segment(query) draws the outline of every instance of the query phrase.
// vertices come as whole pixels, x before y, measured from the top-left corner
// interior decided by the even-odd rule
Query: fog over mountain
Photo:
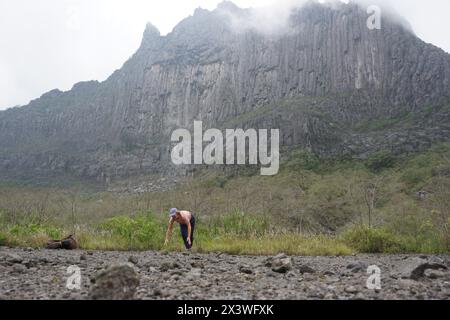
[[[205,128],[235,128],[280,129],[280,142],[283,147],[306,149],[321,157],[367,157],[379,151],[388,150],[395,154],[421,151],[450,138],[450,54],[420,39],[403,19],[393,14],[385,15],[380,29],[367,28],[368,13],[365,6],[344,3],[324,4],[309,2],[301,7],[291,7],[285,25],[266,23],[264,27],[250,22],[261,16],[261,12],[241,8],[230,2],[223,2],[214,10],[199,9],[178,24],[171,33],[164,35],[151,23],[146,26],[139,48],[126,63],[103,82],[94,81],[78,82],[71,91],[52,90],[33,100],[29,105],[0,112],[0,177],[16,179],[39,180],[49,177],[71,176],[105,183],[126,177],[141,176],[146,174],[189,175],[191,167],[173,167],[170,157],[172,146],[170,141],[171,133],[178,128],[192,129],[195,120],[202,120]]]
[[[202,7],[210,10],[214,9],[221,0],[169,0],[165,1],[143,0],[126,1],[120,0],[44,0],[37,1],[24,0],[0,0],[0,92],[0,109],[25,104],[44,93],[53,89],[68,90],[77,82],[85,80],[104,80],[116,69],[120,68],[139,46],[143,29],[149,21],[159,29],[163,35],[169,33],[176,24],[193,13],[195,8]],[[381,1],[384,6],[389,5],[408,20],[419,37],[450,52],[450,39],[446,33],[450,28],[450,21],[447,17],[450,12],[450,3],[446,0],[399,0],[393,1],[378,0],[367,2],[373,4]],[[241,7],[257,7],[272,6],[268,9],[256,9],[252,19],[245,22],[247,26],[256,25],[268,32],[283,27],[290,8],[297,6],[305,1],[299,0],[236,0],[235,3]]]

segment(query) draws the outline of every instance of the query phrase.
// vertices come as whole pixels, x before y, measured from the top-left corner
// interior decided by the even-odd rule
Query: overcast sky
[[[147,22],[151,22],[164,34],[169,33],[176,24],[184,18],[192,14],[196,7],[213,10],[221,0],[27,0],[0,0],[0,110],[17,105],[23,105],[52,89],[69,90],[76,82],[88,80],[105,80],[114,70],[119,68],[138,48]],[[450,0],[390,0],[391,5],[411,23],[416,33],[424,40],[434,44],[450,53]],[[287,6],[299,0],[233,0],[239,7],[258,7],[273,4]]]

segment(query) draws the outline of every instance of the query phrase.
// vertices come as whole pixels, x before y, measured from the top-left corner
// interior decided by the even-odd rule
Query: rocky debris
[[[21,263],[23,262],[23,258],[17,254],[13,253],[8,253],[4,255],[2,260],[7,264],[14,264]]]
[[[315,270],[309,266],[307,265],[301,265],[298,269],[300,273],[304,274],[307,273],[311,274],[315,273]]]
[[[368,266],[366,264],[359,262],[352,262],[346,266],[346,269],[350,272],[356,273],[357,272],[366,272]]]
[[[204,268],[204,264],[200,261],[194,261],[191,263],[191,267],[193,268],[197,268],[202,269]]]
[[[239,269],[240,272],[246,274],[253,274],[253,269],[251,267],[244,265],[242,266],[240,266]]]
[[[176,262],[171,262],[165,261],[167,262],[163,262],[160,267],[160,271],[165,272],[166,272],[173,269],[177,269],[181,266]]]
[[[431,279],[437,279],[444,278],[447,274],[448,273],[440,270],[438,270],[426,269],[424,273],[425,276]]]
[[[447,269],[447,267],[443,264],[443,260],[435,257],[429,258],[430,259],[419,257],[415,257],[404,260],[401,264],[399,269],[399,273],[402,278],[406,278],[416,280],[421,278],[425,276],[425,271],[430,270],[434,270]]]
[[[139,277],[131,264],[118,264],[117,265],[113,265],[98,274],[93,280],[94,283],[91,288],[89,294],[89,298],[95,300],[130,300],[135,298],[136,290],[139,285]]]
[[[118,184],[111,184],[107,189],[107,191],[116,194],[125,195],[136,194],[140,194],[152,192],[162,192],[174,189],[177,185],[181,184],[179,180],[184,181],[181,178],[177,179],[169,179],[165,176],[162,177],[158,176],[153,176],[150,178],[146,178],[151,181],[139,182],[133,181],[128,183],[127,185],[124,185],[119,182]]]
[[[267,259],[266,264],[266,266],[269,266],[272,270],[273,271],[277,273],[286,273],[292,269],[292,259],[284,254],[280,254],[272,258]]]
[[[135,256],[131,256],[128,258],[128,262],[133,263],[131,264],[137,265],[139,262],[139,258]]]
[[[191,279],[193,278],[200,277],[202,274],[202,270],[200,269],[196,269],[194,268],[190,270],[187,274],[187,278]]]
[[[134,299],[185,299],[189,300],[202,299],[327,299],[413,299],[429,299],[448,300],[450,296],[450,274],[447,269],[426,269],[423,276],[416,280],[394,276],[406,262],[417,258],[432,263],[442,263],[446,266],[449,255],[429,256],[391,255],[359,255],[348,257],[288,257],[283,254],[273,257],[261,257],[208,254],[189,254],[164,252],[110,252],[96,251],[90,253],[80,250],[75,257],[73,252],[64,250],[35,250],[30,252],[19,249],[1,248],[0,253],[0,295],[6,299],[88,299],[93,292],[102,292],[102,296],[111,295],[110,289],[121,297],[125,295],[120,287],[128,287],[128,278],[134,288]],[[353,272],[352,264],[364,266],[377,265],[381,270],[381,290],[371,290],[366,287],[368,276],[365,267],[359,272]],[[67,267],[74,265],[80,266],[82,280],[80,290],[67,290],[66,283],[68,278]],[[111,266],[123,265],[131,256],[139,260],[139,269],[127,262],[124,276],[118,276],[114,271],[104,278],[113,281],[109,286],[107,280],[102,281],[97,277]],[[291,259],[292,269],[284,273],[272,272],[272,264],[286,259]],[[12,258],[22,263],[6,263],[6,257]],[[305,265],[315,273],[301,273]],[[79,260],[80,255],[86,255],[89,261]],[[88,279],[94,279],[92,285]]]
[[[25,265],[21,264],[14,264],[12,268],[13,272],[18,273],[22,273],[26,272],[27,269]]]
[[[350,286],[345,288],[345,292],[351,294],[355,294],[359,292],[358,289],[357,290],[354,286]]]

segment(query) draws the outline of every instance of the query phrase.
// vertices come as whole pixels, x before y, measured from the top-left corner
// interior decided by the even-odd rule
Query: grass
[[[244,215],[240,213],[232,213],[223,217],[213,219],[203,225],[199,224],[195,236],[195,251],[204,253],[209,252],[224,252],[232,254],[264,255],[275,254],[281,252],[294,255],[349,255],[353,251],[342,242],[333,237],[319,236],[305,236],[289,232],[277,231],[271,228],[267,221],[262,217]],[[174,235],[168,247],[163,247],[165,231],[167,226],[166,220],[151,213],[145,213],[134,217],[120,216],[109,219],[93,227],[79,227],[75,235],[81,248],[88,250],[108,250],[131,251],[156,250],[183,251],[183,247],[178,230],[174,230]],[[5,245],[40,248],[44,246],[49,239],[59,238],[69,232],[63,228],[57,228],[45,225],[28,224],[30,225],[16,225],[4,228],[0,235],[0,239]]]
[[[7,186],[0,186],[0,245],[28,247],[43,247],[48,239],[74,234],[82,248],[108,250],[184,250],[177,230],[168,248],[163,248],[164,237],[167,226],[167,209],[174,206],[192,210],[197,218],[195,250],[199,252],[224,252],[236,254],[267,255],[282,252],[301,255],[344,255],[354,253],[450,253],[449,229],[450,223],[450,144],[440,144],[425,153],[399,156],[386,152],[378,153],[365,160],[351,159],[321,159],[303,150],[294,150],[284,162],[278,175],[271,177],[260,176],[249,169],[227,172],[207,171],[196,173],[195,179],[175,190],[137,195],[117,195],[109,193],[84,193],[79,190]],[[423,199],[416,194],[422,190]]]
[[[223,252],[240,255],[274,255],[282,252],[291,255],[316,256],[333,256],[350,255],[354,251],[342,241],[338,241],[336,238],[323,236],[304,236],[297,234],[289,234],[268,235],[263,237],[250,239],[230,237],[221,237],[205,243],[200,243],[198,247],[199,252]]]
[[[272,255],[282,252],[291,255],[316,256],[339,256],[360,253],[448,253],[448,247],[443,246],[443,240],[439,238],[430,225],[424,228],[420,234],[413,238],[402,235],[397,235],[391,230],[383,228],[370,228],[362,226],[353,226],[340,236],[322,235],[307,235],[275,228],[271,228],[269,224],[259,217],[233,213],[198,226],[195,236],[195,252],[203,253],[212,252],[222,252],[241,255]],[[163,246],[166,225],[164,220],[150,213],[140,214],[135,217],[121,216],[112,218],[92,227],[79,227],[75,235],[82,249],[91,250],[102,250],[135,251],[156,250],[183,251],[182,241],[176,229],[168,248]],[[43,247],[49,239],[60,238],[68,233],[66,229],[45,225],[28,224],[30,225],[16,225],[5,228],[0,233],[0,244],[4,245],[39,248]]]

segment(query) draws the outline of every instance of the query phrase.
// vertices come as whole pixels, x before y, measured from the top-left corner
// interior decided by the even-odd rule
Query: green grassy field
[[[450,253],[449,227],[450,219],[450,144],[440,144],[424,153],[398,157],[386,151],[376,154],[365,160],[347,159],[322,160],[305,151],[295,150],[283,164],[279,174],[272,177],[259,176],[254,167],[219,173],[215,171],[202,171],[191,181],[172,191],[134,195],[119,195],[103,192],[87,193],[83,188],[59,189],[48,187],[28,187],[8,185],[0,187],[0,245],[42,247],[48,239],[74,234],[82,248],[108,250],[184,250],[177,229],[169,247],[163,248],[163,242],[168,220],[167,211],[171,206],[193,211],[198,219],[194,249],[199,252],[226,252],[236,254],[272,254],[280,252],[302,255],[345,255],[355,253]]]

